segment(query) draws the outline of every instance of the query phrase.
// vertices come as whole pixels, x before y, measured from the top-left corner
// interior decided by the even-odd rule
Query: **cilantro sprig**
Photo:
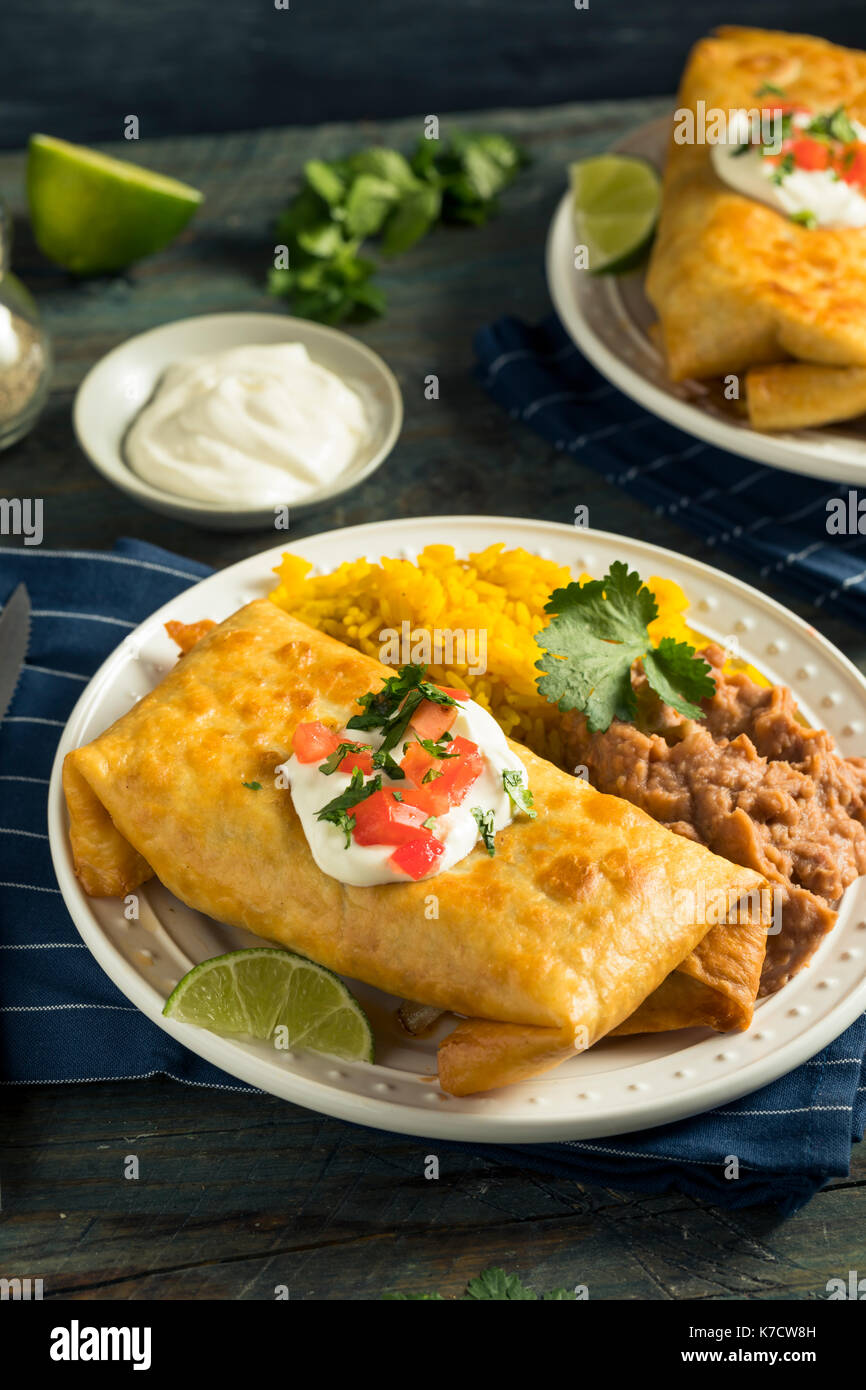
[[[325,775],[331,775],[338,770],[344,759],[351,754],[370,754],[372,766],[387,772],[392,779],[401,780],[405,778],[405,773],[388,752],[381,749],[374,750],[367,744],[348,741],[342,741],[334,752],[327,757],[319,767],[319,772]]]
[[[441,221],[482,225],[498,208],[498,197],[525,162],[525,154],[504,135],[455,133],[448,143],[422,138],[410,159],[397,150],[373,146],[336,161],[310,160],[304,166],[304,184],[276,223],[276,243],[288,249],[288,266],[275,265],[269,276],[270,293],[290,299],[294,314],[333,324],[383,314],[386,304],[384,292],[372,282],[377,263],[359,254],[364,243],[375,237],[386,257],[406,251]]]
[[[368,730],[379,729],[384,732],[378,752],[382,754],[390,753],[403,738],[413,715],[421,703],[426,699],[438,704],[457,706],[457,702],[437,687],[424,679],[425,665],[408,664],[400,667],[396,676],[387,678],[380,690],[360,696],[358,702],[363,708],[363,713],[352,717],[346,725],[347,729]]]
[[[380,789],[383,783],[380,774],[366,782],[360,768],[353,769],[349,786],[344,791],[316,813],[317,820],[332,823],[344,832],[347,849],[351,842],[351,834],[355,825],[355,819],[350,813],[354,807]]]
[[[534,800],[533,795],[521,771],[516,769],[505,769],[502,774],[504,788],[515,808],[529,818],[533,819],[537,817],[537,812],[534,808]]]
[[[638,710],[631,678],[632,665],[640,658],[650,687],[668,705],[687,718],[700,719],[704,715],[696,701],[712,696],[716,687],[708,665],[689,644],[665,637],[654,647],[647,629],[659,614],[654,594],[626,564],[617,560],[602,579],[580,584],[576,581],[553,592],[544,610],[553,615],[547,627],[535,635],[535,640],[545,653],[535,666],[542,674],[536,679],[540,694],[563,710],[575,709],[585,714],[590,732],[604,732],[615,717],[627,722],[633,721]]]
[[[484,846],[489,856],[494,858],[495,852],[495,818],[493,809],[485,810],[479,807],[472,807],[471,813],[476,822]]]

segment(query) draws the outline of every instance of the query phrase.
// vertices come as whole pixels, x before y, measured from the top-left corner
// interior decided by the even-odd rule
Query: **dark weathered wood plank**
[[[493,1164],[481,1150],[381,1134],[320,1117],[268,1097],[220,1094],[153,1082],[17,1090],[4,1096],[3,1220],[0,1226],[0,1268],[44,1278],[46,1297],[273,1299],[276,1285],[287,1284],[292,1298],[375,1298],[388,1289],[436,1289],[457,1294],[472,1275],[492,1263],[518,1270],[537,1288],[587,1283],[592,1298],[735,1299],[815,1298],[824,1294],[827,1279],[862,1265],[866,1193],[866,1159],[857,1154],[851,1178],[834,1184],[786,1222],[770,1206],[729,1214],[676,1193],[646,1198],[541,1175],[520,1165]],[[440,1158],[439,1181],[424,1178],[425,1158],[433,1152]],[[139,1180],[124,1179],[122,1166],[130,1154],[139,1158]]]

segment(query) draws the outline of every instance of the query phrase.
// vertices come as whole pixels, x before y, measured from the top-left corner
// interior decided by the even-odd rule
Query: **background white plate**
[[[719,1035],[703,1030],[604,1041],[543,1079],[463,1100],[442,1094],[435,1080],[435,1040],[408,1041],[393,1020],[394,1001],[367,986],[351,984],[370,1012],[377,1038],[377,1064],[349,1065],[313,1054],[278,1054],[265,1045],[240,1043],[161,1018],[161,1008],[178,979],[194,962],[258,940],[190,911],[156,883],[140,888],[141,920],[126,921],[120,900],[91,900],[81,890],[73,874],[59,770],[66,751],[92,739],[157,683],[177,658],[163,627],[164,620],[223,619],[243,604],[268,592],[282,548],[278,547],[230,567],[190,589],[141,624],[104,663],[79,700],[60,741],[49,793],[49,833],[60,890],[86,945],[126,996],[169,1034],[236,1077],[310,1108],[356,1122],[404,1133],[477,1141],[535,1142],[615,1134],[667,1122],[743,1095],[768,1082],[811,1056],[847,1027],[866,1006],[866,877],[847,891],[838,923],[809,967],[777,995],[760,1003],[752,1028],[745,1034]],[[775,681],[791,684],[808,720],[832,730],[844,755],[861,754],[866,746],[866,682],[848,661],[802,620],[751,588],[706,566],[655,546],[607,533],[543,522],[493,517],[436,517],[393,521],[329,532],[290,546],[325,571],[353,557],[414,554],[428,543],[453,544],[461,555],[499,541],[543,554],[575,570],[603,574],[613,559],[626,559],[644,576],[663,574],[681,583],[692,601],[692,620],[711,637],[739,641],[742,653]]]
[[[734,453],[769,465],[828,480],[856,483],[866,482],[866,417],[827,428],[768,434],[751,429],[720,392],[699,381],[669,382],[662,357],[646,331],[657,317],[644,292],[644,270],[621,276],[596,276],[574,267],[574,238],[570,193],[566,193],[558,206],[547,238],[546,267],[549,291],[561,322],[582,352],[607,379],[648,410],[698,438]],[[641,156],[662,171],[671,118],[665,116],[638,129],[616,147],[616,152]]]

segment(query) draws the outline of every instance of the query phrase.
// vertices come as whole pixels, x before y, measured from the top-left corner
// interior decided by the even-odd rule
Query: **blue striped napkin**
[[[52,761],[61,731],[87,680],[128,630],[208,572],[203,566],[142,543],[124,540],[111,552],[53,552],[40,548],[0,550],[0,604],[22,579],[28,585],[34,612],[28,660],[8,715],[0,727],[0,1080],[4,1085],[137,1078],[163,1074],[185,1083],[242,1091],[252,1090],[179,1046],[126,1001],[82,944],[61,899],[51,862],[45,824],[45,800]],[[556,1145],[484,1150],[489,1156],[620,1188],[659,1192],[675,1187],[730,1207],[772,1200],[789,1210],[801,1204],[829,1178],[847,1173],[851,1142],[862,1134],[866,1104],[866,1015],[815,1059],[754,1095],[700,1117],[637,1135]],[[739,1160],[739,1178],[725,1178],[731,1154]]]
[[[866,534],[828,534],[827,501],[841,498],[848,518],[850,484],[823,482],[742,459],[693,438],[650,413],[612,386],[583,357],[554,314],[535,327],[508,316],[479,331],[475,340],[479,380],[495,400],[553,444],[679,524],[757,566],[762,576],[790,583],[819,606],[827,605],[861,621],[866,615]]]

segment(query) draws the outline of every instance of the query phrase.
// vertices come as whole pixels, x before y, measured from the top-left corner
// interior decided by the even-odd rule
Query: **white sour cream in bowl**
[[[133,422],[125,440],[125,456],[132,471],[151,485],[178,497],[249,507],[298,503],[338,483],[372,441],[372,427],[362,398],[352,385],[312,359],[302,342],[249,344],[179,361],[165,371],[152,398]]]

